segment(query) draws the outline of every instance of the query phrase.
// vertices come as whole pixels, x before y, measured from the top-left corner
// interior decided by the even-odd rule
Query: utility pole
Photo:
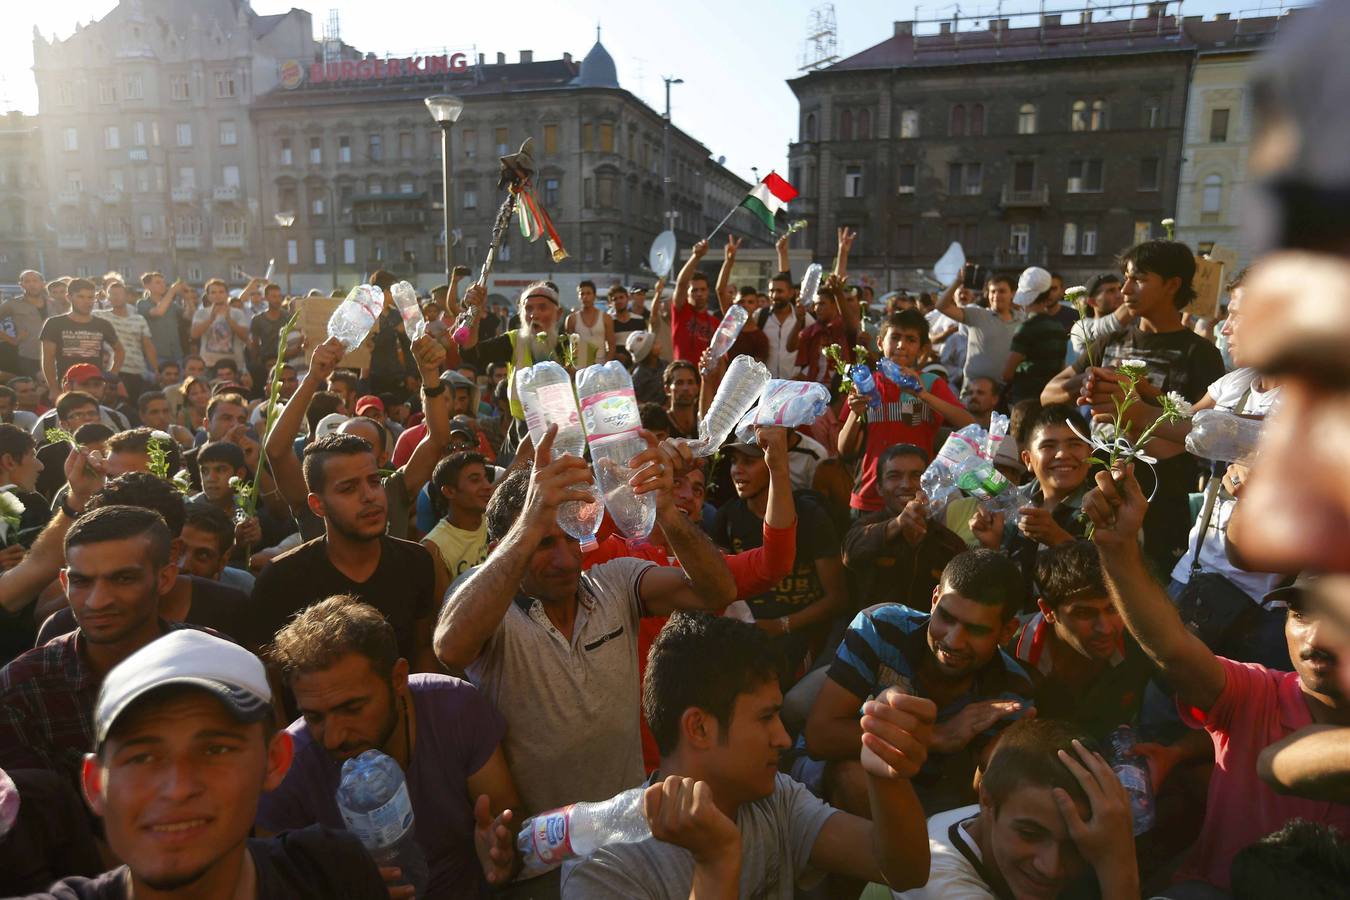
[[[671,99],[671,85],[676,84],[682,84],[683,80],[677,77],[669,76],[663,76],[665,87],[665,106],[663,138],[662,193],[666,229],[674,231],[674,214],[672,206],[670,164]]]

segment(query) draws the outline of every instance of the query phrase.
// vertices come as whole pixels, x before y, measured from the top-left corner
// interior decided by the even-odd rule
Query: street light
[[[666,226],[669,230],[674,230],[674,216],[671,208],[670,187],[670,138],[671,116],[671,85],[684,83],[681,78],[670,76],[662,76],[665,84],[665,109],[663,135],[663,168],[662,189],[665,212]]]
[[[296,217],[294,212],[279,212],[274,215],[274,219],[283,231],[283,247],[286,259],[287,297],[292,296],[290,251],[289,247],[288,230],[293,226]]]
[[[443,208],[445,282],[448,286],[451,282],[452,262],[451,253],[452,245],[451,204],[452,200],[451,175],[451,150],[450,129],[460,116],[465,105],[458,96],[440,94],[426,97],[424,101],[433,119],[442,129]]]

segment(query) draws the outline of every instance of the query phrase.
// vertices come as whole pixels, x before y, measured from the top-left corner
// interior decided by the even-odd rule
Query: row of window
[[[1070,194],[1103,192],[1104,188],[1104,161],[1099,158],[1068,161],[1065,191]],[[983,165],[979,162],[954,162],[948,164],[947,191],[949,195],[979,195],[983,193]],[[1033,160],[1014,161],[1012,168],[1011,190],[1016,194],[1029,194],[1038,190],[1036,164]],[[1161,160],[1156,157],[1140,158],[1136,188],[1139,192],[1160,190]],[[860,198],[866,196],[863,165],[844,165],[843,170],[843,197]],[[918,185],[918,163],[899,163],[896,172],[898,194],[916,194]],[[794,169],[793,178],[799,177],[800,172]]]
[[[1035,243],[1032,223],[1022,222],[999,226],[998,245],[993,254],[999,265],[1035,261],[1034,250]],[[1100,252],[1099,224],[1093,223],[1067,222],[1063,224],[1058,249],[1062,256],[1096,257]],[[981,243],[982,225],[977,222],[947,222],[944,229],[944,243],[960,242],[969,254],[987,252],[987,246]],[[893,252],[901,256],[915,255],[916,226],[910,223],[897,223]],[[1134,223],[1134,244],[1152,239],[1153,222],[1140,220]],[[1048,249],[1042,243],[1041,254]],[[988,225],[982,228],[988,236]]]
[[[984,136],[987,132],[985,103],[957,103],[950,105],[947,122],[947,136]],[[1107,130],[1108,124],[1108,104],[1104,99],[1074,100],[1069,107],[1069,131],[1079,132]],[[864,108],[843,108],[839,113],[835,137],[839,140],[866,140],[872,137],[870,109]],[[1037,134],[1039,129],[1039,108],[1033,102],[1018,104],[1015,123],[1016,133],[1020,135]],[[902,139],[920,138],[920,110],[906,107],[899,112],[897,136]],[[1159,98],[1147,98],[1143,106],[1142,127],[1155,128],[1162,126],[1162,107]],[[804,117],[802,132],[803,141],[815,141],[817,137],[817,113],[811,112]]]
[[[99,104],[112,104],[122,100],[144,100],[144,79],[142,73],[128,73],[120,78],[106,77],[98,79],[96,87]],[[215,89],[214,96],[218,99],[232,99],[239,96],[238,76],[234,71],[219,70],[212,73],[212,80]],[[193,98],[192,80],[186,75],[174,75],[169,78],[169,94],[171,99],[177,101],[187,101]],[[56,88],[56,106],[75,106],[77,95],[77,87],[74,81],[61,81]]]
[[[156,165],[137,167],[132,170],[134,180],[130,182],[133,191],[139,193],[162,192],[165,188],[165,167]],[[180,166],[175,169],[174,190],[183,189],[195,191],[198,186],[195,166]],[[227,164],[219,167],[218,187],[241,188],[241,168],[234,164]],[[106,188],[123,193],[128,190],[128,182],[121,168],[104,169]],[[79,194],[85,190],[85,180],[81,170],[66,170],[64,182],[66,191]]]
[[[148,124],[142,120],[134,122],[127,133],[118,125],[106,125],[103,129],[103,148],[107,150],[118,150],[122,148],[124,132],[128,137],[127,146],[133,147],[160,146],[159,122],[152,120]],[[217,141],[220,146],[237,146],[240,140],[236,120],[222,120],[217,123]],[[181,122],[174,125],[175,146],[182,148],[194,146],[194,131],[192,123]],[[68,152],[78,151],[80,146],[79,131],[77,127],[70,126],[62,130],[62,148]]]

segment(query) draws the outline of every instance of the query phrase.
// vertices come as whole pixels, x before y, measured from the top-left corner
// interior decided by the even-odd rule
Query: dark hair
[[[942,573],[941,582],[944,587],[982,605],[1002,607],[1005,620],[1015,615],[1025,599],[1025,582],[1018,566],[1010,557],[998,551],[982,548],[960,552],[948,562]]]
[[[210,503],[194,502],[185,505],[184,527],[190,526],[211,534],[216,540],[220,556],[225,557],[233,547],[234,539],[234,524],[230,517],[220,508]]]
[[[143,413],[150,403],[156,400],[166,400],[165,394],[160,390],[149,390],[141,393],[137,398],[137,404],[138,412]]]
[[[309,435],[313,436],[318,423],[323,418],[337,411],[342,402],[342,398],[336,392],[321,390],[314,393],[306,410],[305,414]]]
[[[1031,435],[1030,425],[1039,413],[1041,408],[1040,400],[1036,398],[1029,398],[1018,402],[1011,407],[1009,415],[1009,429],[1008,433],[1016,442],[1019,449],[1025,449],[1029,442]]]
[[[77,444],[84,446],[89,444],[107,440],[113,436],[114,432],[110,427],[100,422],[91,422],[83,425],[76,429],[74,435]]]
[[[693,373],[696,381],[699,381],[698,370],[696,364],[689,360],[675,360],[668,364],[663,374],[663,385],[668,389],[673,382],[675,374],[681,370],[687,370]]]
[[[389,290],[398,280],[394,274],[384,269],[377,269],[370,274],[368,283],[383,290]]]
[[[1099,293],[1102,288],[1108,284],[1120,284],[1122,280],[1120,276],[1114,273],[1102,273],[1095,276],[1088,281],[1085,286],[1086,292],[1088,297],[1094,297]]]
[[[65,391],[56,401],[57,416],[60,421],[65,421],[71,412],[86,406],[99,406],[98,401],[91,395],[86,392],[77,390]]]
[[[1057,756],[1061,748],[1077,761],[1073,741],[1077,740],[1091,749],[1090,738],[1072,723],[1061,720],[1036,718],[1018,720],[1001,733],[981,780],[980,790],[987,794],[995,814],[1007,798],[1019,788],[1030,786],[1064,789],[1076,803],[1086,804],[1087,797],[1073,774]]]
[[[155,568],[166,566],[170,560],[171,534],[163,518],[155,511],[142,507],[122,505],[101,506],[84,513],[71,525],[64,538],[63,548],[68,561],[71,548],[85,544],[102,543],[134,537],[145,537],[150,544],[150,559]]]
[[[349,386],[354,393],[357,389],[358,383],[358,378],[356,374],[346,369],[336,369],[328,376],[328,385],[339,383]]]
[[[689,708],[698,708],[712,715],[719,724],[721,741],[726,742],[737,697],[768,682],[777,682],[782,661],[778,648],[763,630],[735,619],[698,613],[677,612],[669,618],[650,648],[642,694],[643,712],[661,755],[669,755],[679,746],[681,717]]]
[[[468,450],[454,452],[443,458],[437,463],[432,473],[430,494],[433,510],[438,518],[443,517],[448,507],[448,503],[442,492],[443,488],[456,486],[461,472],[467,467],[474,464],[481,465],[487,470],[488,460],[480,453]]]
[[[102,487],[92,494],[85,507],[85,513],[100,508],[113,506],[142,508],[155,512],[162,518],[172,538],[180,536],[184,521],[186,501],[182,493],[168,481],[146,472],[129,472],[107,481]]]
[[[1138,244],[1122,253],[1119,260],[1122,271],[1131,263],[1136,273],[1157,275],[1165,281],[1174,277],[1180,278],[1180,285],[1173,299],[1175,308],[1181,310],[1197,296],[1192,285],[1196,270],[1195,258],[1189,247],[1181,242],[1165,240],[1152,240]]]
[[[888,331],[913,331],[918,334],[921,346],[926,346],[930,343],[929,326],[924,316],[915,309],[910,308],[898,311],[888,316],[880,334],[883,338]]]
[[[138,427],[113,434],[108,440],[108,452],[146,453],[155,431],[148,427]]]
[[[592,292],[596,292],[596,285],[592,280],[587,279],[579,281],[578,285],[578,292],[583,288],[589,288]]]
[[[6,398],[13,402],[17,402],[17,394],[13,389],[7,385],[0,385],[0,397]]]
[[[350,653],[358,653],[368,659],[373,670],[386,682],[390,681],[393,668],[400,657],[394,628],[377,609],[349,595],[335,595],[309,606],[277,632],[266,654],[288,679],[297,674],[326,670]]]
[[[164,277],[162,273],[158,271],[150,271],[142,274],[140,281],[143,285],[147,285],[154,277]]]
[[[639,409],[640,419],[642,428],[652,432],[664,431],[668,434],[674,430],[669,414],[660,404],[652,402],[640,404]]]
[[[1035,566],[1035,580],[1047,605],[1056,610],[1071,600],[1084,598],[1101,599],[1108,596],[1097,551],[1091,541],[1078,540],[1044,548],[1038,555]]]
[[[236,374],[240,371],[240,365],[232,358],[227,357],[218,360],[209,367],[217,376],[222,370],[227,370]]]
[[[619,281],[614,281],[609,287],[607,295],[612,295],[617,293],[627,295],[628,291],[624,284]]]
[[[350,417],[344,425],[355,422],[359,422],[368,423],[375,431],[379,438],[379,445],[376,449],[377,457],[386,451],[387,437],[387,433],[383,425],[376,420],[368,416],[362,415]]]
[[[753,285],[746,285],[739,288],[738,292],[738,296],[742,297],[751,296],[758,296],[758,291]]]
[[[992,276],[988,279],[988,283],[1001,283],[1007,285],[1011,291],[1016,291],[1016,281],[1012,276],[1004,274],[997,274]]]
[[[532,466],[511,469],[507,474],[496,486],[487,507],[485,515],[488,539],[494,542],[502,540],[514,525],[523,507],[528,491]]]
[[[67,289],[68,293],[75,293],[82,290],[88,290],[92,291],[96,290],[96,285],[90,280],[83,278],[74,278],[67,283]]]
[[[325,486],[325,466],[329,456],[353,456],[363,454],[375,454],[372,445],[364,438],[355,435],[340,433],[334,433],[325,436],[307,446],[304,452],[302,464],[303,477],[310,493],[321,494]]]
[[[1345,896],[1346,885],[1350,880],[1350,846],[1335,827],[1293,818],[1277,831],[1244,848],[1234,856],[1231,866],[1231,888],[1235,900],[1265,900],[1272,897],[1297,897],[1301,900],[1331,900]]]
[[[228,441],[209,441],[198,450],[196,458],[199,466],[211,463],[224,463],[230,466],[233,471],[247,468],[243,451],[238,445]]]
[[[16,465],[28,454],[35,448],[35,441],[30,432],[13,424],[3,423],[0,427],[0,456],[10,455]]]
[[[179,361],[174,359],[167,359],[159,362],[157,370],[161,375],[168,367],[175,367],[181,372],[183,367]]]
[[[918,446],[911,444],[895,444],[889,446],[878,456],[875,470],[878,477],[883,473],[886,465],[893,459],[904,456],[918,457],[926,467],[930,460],[927,452]]]
[[[690,281],[701,281],[707,284],[710,280],[709,277],[701,271],[694,271],[691,276]]]
[[[770,282],[779,281],[786,283],[791,288],[795,287],[795,283],[790,272],[786,271],[779,271],[771,277]]]
[[[1042,406],[1028,413],[1024,420],[1019,423],[1021,431],[1025,436],[1025,441],[1019,440],[1018,449],[1029,450],[1037,432],[1049,427],[1058,426],[1066,427],[1069,420],[1081,420],[1078,408],[1069,404],[1055,403]]]
[[[206,417],[208,421],[214,417],[214,413],[217,408],[224,404],[229,404],[247,408],[247,401],[241,394],[230,392],[218,394],[210,398],[206,407]]]

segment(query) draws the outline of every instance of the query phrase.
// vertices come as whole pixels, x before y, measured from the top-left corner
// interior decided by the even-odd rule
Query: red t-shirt
[[[932,458],[936,435],[944,420],[942,416],[912,393],[904,391],[889,381],[879,371],[873,374],[883,401],[879,409],[868,409],[865,430],[863,459],[850,501],[851,508],[872,512],[885,507],[877,489],[877,461],[880,454],[889,447],[899,444],[912,444],[921,448]],[[922,379],[929,392],[940,399],[959,406],[960,402],[945,380],[932,374],[924,374]]]
[[[833,344],[839,345],[846,360],[853,358],[853,348],[857,341],[857,333],[847,328],[843,320],[838,318],[827,324],[816,320],[799,332],[796,364],[804,370],[805,380],[816,381],[829,385],[834,371],[834,363],[822,354],[824,349]]]
[[[705,310],[697,311],[691,303],[687,303],[682,306],[674,305],[672,312],[672,337],[675,359],[698,362],[702,354],[708,347],[719,323],[717,318]]]
[[[1214,743],[1215,764],[1209,784],[1204,822],[1198,839],[1176,881],[1200,879],[1225,890],[1230,887],[1230,865],[1236,853],[1296,818],[1335,827],[1343,834],[1350,834],[1350,805],[1277,794],[1257,775],[1257,762],[1262,749],[1313,723],[1296,674],[1268,669],[1256,664],[1236,662],[1220,657],[1226,676],[1225,689],[1209,711],[1181,708],[1182,718],[1190,727],[1206,729]]]

